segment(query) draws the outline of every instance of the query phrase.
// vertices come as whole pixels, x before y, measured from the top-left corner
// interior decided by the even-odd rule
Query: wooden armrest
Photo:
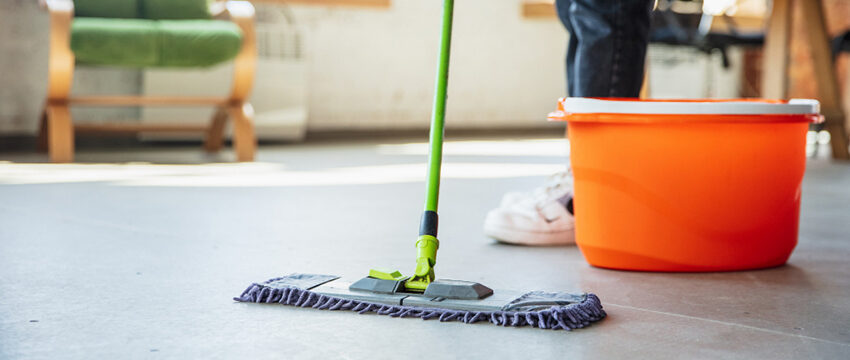
[[[554,19],[557,18],[557,12],[555,7],[554,0],[523,0],[522,5],[522,15],[526,18],[550,18]]]

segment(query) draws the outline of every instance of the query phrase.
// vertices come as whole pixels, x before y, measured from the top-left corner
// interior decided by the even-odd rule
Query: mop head
[[[403,305],[405,299],[417,298],[422,303],[420,295],[385,294],[354,292],[327,284],[339,278],[328,275],[294,274],[284,277],[274,278],[262,283],[255,283],[248,287],[235,301],[241,302],[279,304],[324,310],[347,310],[363,314],[372,312],[393,317],[406,318],[437,319],[441,321],[458,321],[469,324],[486,321],[496,325],[520,327],[525,326],[556,330],[571,330],[585,327],[604,318],[606,314],[598,297],[594,294],[574,294],[542,292],[538,291],[526,293],[507,301],[502,305],[493,305],[493,300],[475,310],[469,310],[470,306],[457,305],[464,302],[441,301],[437,299],[430,300],[427,306]],[[311,281],[302,281],[306,275]]]

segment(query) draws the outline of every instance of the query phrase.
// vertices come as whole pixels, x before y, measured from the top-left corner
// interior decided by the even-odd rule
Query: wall
[[[648,64],[650,93],[649,97],[666,99],[687,98],[733,98],[740,97],[741,93],[743,63],[742,48],[731,48],[727,50],[730,66],[724,69],[721,55],[716,52],[709,54],[689,47],[662,45],[650,45],[648,51]]]
[[[33,134],[37,131],[39,115],[45,98],[47,83],[47,62],[48,50],[47,46],[49,25],[46,12],[40,9],[36,0],[0,0],[0,85],[0,135],[17,134]],[[75,75],[73,91],[78,94],[91,93],[112,93],[135,94],[139,92],[141,80],[141,72],[132,70],[79,68]],[[96,109],[77,108],[72,110],[75,117],[96,121],[131,121],[139,116],[137,109],[128,108]]]
[[[308,125],[310,129],[362,128],[372,127],[393,128],[419,128],[427,126],[431,106],[439,40],[441,6],[438,1],[394,0],[391,9],[378,11],[339,8],[293,7],[294,18],[304,28],[304,44],[308,62],[310,84]],[[456,2],[447,126],[480,127],[511,126],[545,126],[544,116],[554,108],[555,100],[564,94],[563,58],[568,37],[558,21],[522,19],[519,0],[467,0]]]

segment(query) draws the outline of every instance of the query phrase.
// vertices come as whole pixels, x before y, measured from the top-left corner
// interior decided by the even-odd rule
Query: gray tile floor
[[[805,178],[800,243],[787,266],[761,271],[700,274],[659,274],[611,271],[589,267],[576,248],[531,248],[497,245],[480,234],[482,217],[504,191],[531,188],[545,175],[563,167],[564,141],[556,139],[487,140],[447,143],[438,275],[479,281],[495,288],[591,291],[599,294],[610,317],[587,329],[569,332],[448,323],[236,303],[230,300],[252,282],[291,272],[314,272],[359,276],[372,266],[387,265],[411,271],[423,187],[425,144],[363,142],[310,144],[263,147],[256,164],[206,163],[195,147],[83,150],[77,155],[82,165],[35,164],[41,155],[0,154],[0,187],[0,358],[50,359],[141,358],[207,359],[216,358],[344,358],[348,359],[559,358],[850,358],[850,165],[812,160]],[[153,165],[146,163],[102,164],[126,160],[177,164]]]

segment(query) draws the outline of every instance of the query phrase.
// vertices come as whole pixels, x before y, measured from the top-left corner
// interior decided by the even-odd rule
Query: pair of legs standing
[[[650,17],[654,0],[556,0],[556,7],[558,16],[570,35],[566,58],[567,93],[570,97],[638,97],[643,82],[646,53],[649,37]],[[574,224],[572,204],[572,174],[568,171],[551,176],[544,186],[529,193],[507,193],[497,208],[488,213],[484,226],[484,233],[502,242],[531,245],[558,245],[574,243]]]

